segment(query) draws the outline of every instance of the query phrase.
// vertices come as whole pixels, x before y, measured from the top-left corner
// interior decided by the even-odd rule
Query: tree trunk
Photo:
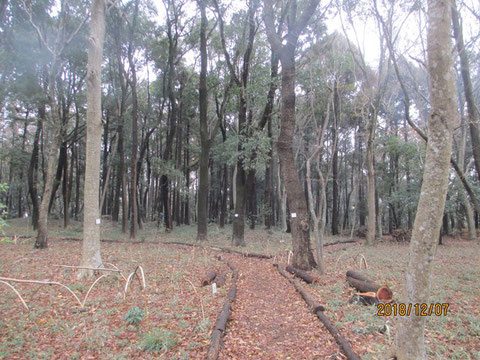
[[[225,165],[223,165],[222,175],[221,192],[221,206],[220,211],[219,226],[220,228],[224,228],[226,220],[227,215],[228,185],[228,167],[225,163]]]
[[[105,185],[107,182],[107,167],[109,156],[108,145],[110,121],[110,117],[107,112],[105,122],[105,126],[103,126],[103,142],[102,165],[102,172],[101,170],[102,178],[101,185],[100,189],[102,189],[102,196],[103,194],[103,189],[106,189]],[[101,204],[100,202],[101,207],[100,211],[101,215],[106,214],[106,203],[101,197]]]
[[[90,36],[88,40],[87,92],[87,125],[86,158],[84,193],[84,209],[82,266],[95,268],[100,266],[102,262],[100,251],[100,221],[99,187],[102,126],[101,87],[101,71],[104,39],[105,35],[105,4],[104,0],[94,0],[92,4],[92,18],[90,26]],[[79,277],[93,275],[93,270],[79,272]]]
[[[49,73],[49,89],[50,115],[52,120],[51,137],[51,141],[47,154],[47,171],[45,177],[45,184],[39,211],[39,217],[37,237],[34,246],[35,248],[42,249],[48,247],[48,209],[53,188],[55,176],[55,170],[57,162],[58,151],[61,143],[62,125],[58,118],[58,106],[56,100],[55,84],[58,70],[58,61],[55,55],[52,57],[52,64]]]
[[[308,217],[306,200],[296,167],[292,146],[295,126],[295,53],[294,48],[289,48],[284,51],[281,56],[282,70],[282,89],[281,94],[282,98],[281,123],[281,127],[277,145],[277,149],[279,156],[282,174],[285,184],[288,199],[288,203],[291,213],[291,220],[293,255],[293,266],[303,270],[309,270],[316,265],[310,245],[309,217]]]
[[[200,138],[201,148],[199,164],[199,178],[198,193],[197,216],[197,241],[206,241],[208,237],[207,215],[209,179],[208,178],[208,164],[210,149],[210,142],[208,130],[208,122],[207,115],[208,107],[207,72],[208,59],[207,48],[207,27],[206,6],[203,0],[197,1],[201,14],[200,41],[201,65],[199,88],[200,125]]]
[[[74,169],[69,165],[68,156],[68,150],[67,152],[65,160],[65,165],[63,169],[62,195],[63,195],[64,205],[63,218],[64,222],[63,226],[65,229],[69,227],[70,223],[70,213],[69,208],[70,206],[71,188],[70,186],[72,177],[70,176],[74,173],[69,169]]]
[[[48,211],[50,214],[55,200],[56,194],[60,185],[64,171],[64,169],[67,164],[67,145],[63,132],[61,136],[63,140],[60,149],[58,162],[56,171],[55,180],[53,184],[53,189],[51,193],[50,198],[48,209]]]
[[[287,198],[285,186],[281,179],[281,175],[280,164],[279,162],[277,168],[278,195],[281,222],[282,226],[282,231],[285,232],[287,231]]]
[[[235,206],[233,222],[233,228],[232,241],[235,246],[246,246],[244,237],[245,219],[245,188],[246,180],[245,171],[243,168],[243,161],[239,160],[237,163],[237,168],[235,182],[236,186],[235,193],[236,193]]]
[[[335,146],[333,150],[332,163],[332,224],[332,235],[339,235],[339,205],[338,164],[338,146]],[[338,91],[338,84],[336,79],[334,83],[333,114],[334,114],[333,133],[334,143],[337,143],[338,139],[338,125],[340,117],[340,103]]]
[[[268,154],[268,158],[266,167],[265,180],[264,209],[265,218],[264,219],[265,229],[270,229],[274,222],[274,216],[272,206],[273,178],[273,144],[272,121],[272,117],[275,95],[277,88],[277,83],[279,59],[278,55],[271,51],[271,61],[270,84],[269,91],[267,95],[267,100],[262,117],[261,123],[259,124],[259,128],[263,129],[266,124],[267,126],[267,133],[270,140],[270,148]]]
[[[318,6],[319,0],[310,0],[305,6],[297,18],[297,1],[291,1],[288,11],[288,31],[285,39],[287,43],[283,44],[282,39],[275,31],[273,8],[272,0],[266,0],[264,4],[264,21],[268,39],[273,51],[279,54],[282,66],[281,113],[280,117],[281,127],[277,145],[277,149],[280,161],[282,176],[285,183],[289,207],[292,212],[291,220],[293,257],[293,266],[303,270],[309,270],[316,265],[310,245],[310,228],[305,195],[298,174],[295,164],[295,158],[293,152],[293,142],[295,126],[295,82],[296,78],[295,69],[295,53],[299,37]]]
[[[411,240],[409,261],[406,273],[406,303],[427,303],[429,299],[432,266],[440,231],[448,186],[448,173],[452,143],[452,134],[458,106],[453,72],[452,45],[450,41],[451,11],[451,1],[439,0],[428,0],[428,10],[429,28],[427,39],[428,65],[430,81],[431,114],[429,120],[429,135],[422,186]],[[424,330],[426,317],[412,315],[405,317],[400,317],[395,338],[397,360],[426,359],[426,353],[424,339]]]
[[[186,190],[186,194],[184,204],[184,209],[183,220],[185,225],[190,225],[190,200],[189,202],[190,196],[190,170],[189,166],[190,156],[189,146],[190,142],[189,137],[190,139],[190,121],[187,116],[186,137],[186,147],[184,165],[184,171],[186,182],[185,186]]]
[[[375,200],[375,181],[374,158],[374,141],[377,115],[376,114],[376,109],[372,109],[368,123],[367,157],[367,168],[368,178],[367,176],[368,184],[367,202],[368,212],[368,222],[366,242],[368,244],[374,244],[375,242],[376,213]]]
[[[266,166],[265,179],[264,202],[264,221],[265,229],[268,230],[271,228],[274,222],[273,219],[274,217],[272,205],[273,180],[272,174],[273,172],[272,166],[273,164],[273,150],[269,150],[268,158]]]
[[[472,207],[466,196],[465,192],[457,173],[457,177],[455,180],[456,189],[458,194],[458,198],[460,202],[467,221],[468,232],[468,236],[469,240],[475,241],[477,239],[474,219],[474,215]],[[458,148],[458,165],[460,169],[464,170],[464,163],[466,146],[467,134],[463,113],[461,110],[461,132],[460,139],[457,146]],[[461,216],[461,212],[457,213]],[[460,232],[462,227],[460,226]]]
[[[253,44],[256,31],[255,15],[258,5],[258,0],[253,0],[248,11],[248,30],[249,28],[248,40],[243,58],[243,64],[240,79],[236,80],[241,89],[239,103],[238,126],[239,137],[248,135],[247,112],[247,88],[249,80],[250,64],[253,48]],[[232,241],[235,246],[246,246],[244,236],[246,199],[247,185],[247,173],[244,167],[243,158],[239,156],[237,162],[236,189],[236,196],[235,213],[233,221],[233,228]],[[239,154],[243,149],[243,142],[239,140],[238,149]],[[254,180],[250,179],[252,187]],[[236,76],[231,69],[232,76]],[[249,194],[250,198],[255,195]]]
[[[39,118],[37,122],[37,127],[35,132],[32,153],[29,166],[28,173],[28,187],[30,196],[32,203],[32,222],[33,228],[35,231],[38,227],[39,215],[38,190],[37,192],[38,172],[39,142],[40,136],[41,131],[42,133],[43,122],[45,118],[45,108],[43,104],[39,108]]]
[[[250,223],[249,226],[251,230],[255,229],[257,218],[257,209],[256,186],[256,173],[255,169],[251,169],[248,171],[246,189],[248,195],[247,199],[248,209],[248,215]]]
[[[134,44],[133,43],[134,32],[136,28],[139,4],[139,0],[136,0],[133,18],[133,22],[130,29],[130,37],[128,49],[128,58],[131,75],[130,83],[132,92],[132,114],[131,112],[132,120],[132,151],[130,161],[130,193],[129,197],[130,209],[130,239],[136,239],[138,230],[138,212],[137,189],[137,163],[138,141],[138,108],[137,85],[137,81],[136,68],[134,60],[133,51]]]
[[[475,103],[474,98],[470,72],[470,66],[467,53],[465,47],[463,36],[463,30],[460,21],[460,16],[456,8],[455,1],[452,0],[452,18],[454,34],[457,49],[460,59],[461,72],[464,88],[465,98],[467,105],[468,114],[473,156],[478,179],[480,180],[480,136],[479,132],[480,126],[479,121],[478,110]]]

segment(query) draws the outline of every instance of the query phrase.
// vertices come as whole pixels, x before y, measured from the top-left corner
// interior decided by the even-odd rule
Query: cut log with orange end
[[[383,285],[377,290],[376,295],[377,298],[380,302],[389,303],[393,301],[393,293],[389,287],[387,286],[389,285]]]

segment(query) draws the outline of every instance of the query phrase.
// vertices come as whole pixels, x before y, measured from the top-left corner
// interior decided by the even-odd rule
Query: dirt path
[[[240,272],[237,297],[233,307],[233,311],[224,340],[225,345],[219,356],[221,360],[234,359],[286,359],[299,360],[304,359],[313,360],[343,358],[339,353],[338,347],[332,337],[313,314],[309,312],[307,306],[292,286],[279,274],[270,261],[241,258],[234,256],[228,258],[233,262]]]

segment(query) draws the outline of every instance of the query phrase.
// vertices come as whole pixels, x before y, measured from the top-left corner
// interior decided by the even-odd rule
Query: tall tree
[[[251,117],[247,119],[248,95],[248,89],[251,59],[253,51],[253,45],[256,31],[255,16],[258,6],[258,0],[250,0],[246,20],[246,28],[248,31],[247,39],[240,73],[238,75],[234,65],[239,52],[239,47],[237,47],[233,62],[227,50],[224,29],[224,24],[222,12],[217,1],[214,2],[218,14],[221,40],[225,59],[232,79],[239,88],[238,133],[240,139],[248,136],[248,126],[251,121]],[[238,155],[235,180],[235,212],[233,222],[232,241],[235,246],[245,246],[244,232],[245,228],[245,211],[247,196],[247,172],[245,168],[244,156],[240,155],[244,148],[244,141],[240,140],[238,146]],[[255,174],[251,172],[249,179],[251,184],[255,179]],[[249,194],[250,198],[255,194]]]
[[[480,126],[478,109],[475,104],[472,84],[470,72],[470,67],[467,50],[464,43],[463,30],[459,13],[456,7],[455,1],[453,1],[452,8],[452,18],[454,34],[457,49],[460,60],[461,76],[462,76],[465,99],[467,106],[473,156],[478,179],[480,180]]]
[[[95,268],[100,266],[102,262],[100,251],[100,221],[99,184],[102,126],[101,89],[101,76],[102,60],[105,31],[105,0],[93,0],[92,5],[91,14],[90,35],[88,41],[87,89],[87,122],[86,155],[84,194],[83,246],[82,259],[82,266]],[[80,277],[93,273],[93,271],[86,271],[78,273]]]
[[[336,145],[333,149],[332,160],[332,225],[332,235],[339,235],[339,189],[338,166],[338,148]],[[338,139],[338,130],[340,118],[340,100],[338,86],[338,81],[335,79],[333,89],[333,122],[333,142],[337,145]]]
[[[130,27],[130,36],[127,55],[131,74],[130,85],[132,92],[132,110],[131,114],[132,120],[132,152],[130,160],[130,169],[131,173],[130,184],[130,194],[129,198],[131,219],[130,224],[130,238],[134,240],[137,236],[138,226],[138,212],[137,189],[137,165],[138,143],[138,101],[137,84],[136,65],[134,59],[134,33],[136,30],[138,18],[139,4],[139,0],[136,0],[134,10],[132,23]]]
[[[27,8],[26,4],[24,9],[28,16],[30,23],[35,30],[42,45],[48,52],[50,56],[50,64],[48,68],[48,83],[46,94],[50,107],[49,118],[51,126],[50,131],[52,140],[48,147],[47,154],[47,169],[43,194],[39,209],[37,236],[34,246],[36,248],[44,248],[48,247],[48,210],[55,178],[55,173],[59,149],[62,142],[63,126],[65,125],[61,120],[59,116],[59,109],[57,99],[57,78],[61,68],[62,56],[67,46],[84,25],[86,18],[68,35],[66,29],[68,10],[68,5],[65,0],[60,1],[60,10],[58,16],[58,24],[53,42],[51,43],[42,28],[35,22],[32,8]]]
[[[280,161],[281,170],[287,193],[288,205],[292,215],[290,220],[292,232],[293,258],[293,265],[301,269],[308,270],[317,265],[310,246],[310,229],[306,198],[296,168],[292,145],[295,127],[295,79],[295,53],[300,35],[306,27],[308,22],[314,13],[320,1],[316,0],[308,1],[301,12],[297,15],[297,0],[288,0],[287,33],[285,37],[286,43],[282,44],[282,37],[275,32],[273,4],[273,0],[266,0],[264,4],[264,19],[268,40],[272,48],[279,56],[282,67],[281,110],[281,127],[277,145],[277,149]]]
[[[457,113],[458,104],[453,70],[452,45],[450,38],[452,0],[428,0],[428,16],[429,26],[427,38],[428,65],[430,88],[431,109],[428,125],[429,134],[422,185],[409,251],[409,262],[407,267],[405,288],[407,303],[418,304],[428,302],[430,291],[432,266],[442,221],[448,186],[448,173],[453,137],[453,129]],[[411,360],[426,359],[424,332],[426,318],[413,313],[399,319],[395,341],[395,355],[398,360]]]
[[[207,217],[208,191],[209,182],[208,179],[208,163],[211,145],[211,142],[208,131],[208,121],[207,117],[208,105],[207,78],[207,67],[208,63],[207,52],[207,26],[208,22],[206,14],[206,6],[204,0],[197,0],[201,15],[200,38],[200,46],[201,66],[199,88],[200,127],[200,136],[201,150],[199,164],[199,181],[197,211],[197,240],[201,241],[206,240],[208,236]]]

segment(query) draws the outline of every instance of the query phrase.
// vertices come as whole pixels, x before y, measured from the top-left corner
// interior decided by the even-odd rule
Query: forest
[[[469,0],[0,0],[0,359],[401,359],[480,359],[479,257],[480,241],[480,3]]]

